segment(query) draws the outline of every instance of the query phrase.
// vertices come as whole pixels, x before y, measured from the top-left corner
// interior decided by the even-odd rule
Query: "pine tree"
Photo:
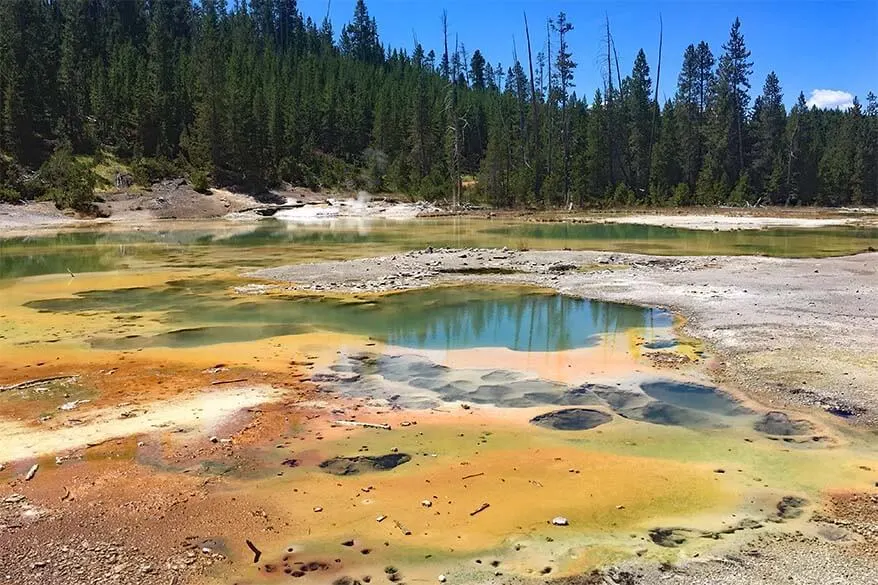
[[[626,81],[626,111],[628,115],[628,135],[629,167],[631,171],[629,186],[633,188],[637,194],[639,200],[645,201],[647,193],[647,179],[649,175],[649,143],[651,131],[653,109],[651,100],[652,86],[649,68],[644,51],[641,49],[637,54],[631,76]]]
[[[720,60],[718,86],[718,90],[728,102],[730,120],[728,122],[729,136],[728,169],[731,176],[738,176],[745,168],[745,151],[748,146],[746,133],[748,118],[750,78],[753,64],[749,60],[751,53],[746,48],[741,30],[740,19],[736,19],[731,28],[729,39],[723,46],[724,53]]]
[[[677,123],[678,117],[674,110],[674,106],[670,101],[665,104],[660,121],[661,125],[651,162],[652,168],[650,175],[649,195],[651,203],[655,205],[663,205],[673,202],[678,205],[688,204],[688,197],[684,200],[674,200],[675,189],[682,182],[683,176],[678,157],[679,149],[679,141],[677,129]],[[685,187],[688,195],[688,185],[682,183]]]
[[[566,206],[572,205],[572,200],[570,194],[570,173],[571,135],[571,118],[568,108],[569,97],[568,90],[573,87],[573,73],[577,64],[573,59],[569,47],[567,36],[573,29],[573,25],[567,19],[566,15],[562,10],[552,25],[553,30],[558,34],[559,43],[557,55],[555,61],[556,81],[561,104],[561,128],[563,149],[562,156],[563,200]]]
[[[757,98],[754,108],[754,156],[750,171],[755,192],[771,204],[781,204],[785,202],[783,153],[786,147],[783,142],[786,123],[786,115],[783,103],[783,96],[779,81],[775,73],[770,71],[766,79],[761,96]]]
[[[384,51],[379,42],[377,25],[374,19],[369,16],[364,0],[357,0],[352,21],[342,29],[341,38],[341,47],[343,53],[359,60],[375,64],[383,62]]]
[[[471,88],[478,90],[482,90],[486,88],[486,62],[480,51],[477,49],[473,54],[470,63],[469,77]]]

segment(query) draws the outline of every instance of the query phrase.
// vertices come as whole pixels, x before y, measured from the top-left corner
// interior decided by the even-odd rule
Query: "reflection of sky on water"
[[[486,300],[445,308],[430,308],[430,313],[426,318],[407,323],[392,323],[384,340],[393,345],[422,349],[462,349],[482,347],[503,347],[518,351],[545,352],[592,346],[598,343],[601,334],[622,332],[634,328],[648,329],[670,327],[671,315],[660,310],[592,301],[557,295],[526,295],[516,299]]]
[[[671,325],[671,315],[661,310],[554,295],[533,293],[523,288],[448,287],[412,291],[354,303],[317,297],[275,298],[242,298],[225,296],[223,281],[180,280],[163,287],[134,288],[83,292],[72,298],[49,299],[27,303],[33,309],[55,312],[80,313],[87,311],[107,312],[114,315],[159,312],[165,333],[114,340],[112,334],[91,340],[103,347],[194,347],[318,330],[367,336],[393,345],[421,349],[466,349],[480,347],[499,347],[522,351],[544,352],[595,346],[603,333],[618,333],[631,329],[667,328]]]

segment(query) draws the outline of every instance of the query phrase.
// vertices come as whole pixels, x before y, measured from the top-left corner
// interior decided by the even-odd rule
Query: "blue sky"
[[[820,1],[815,0],[673,1],[647,2],[636,1],[440,0],[366,0],[368,9],[376,19],[383,44],[412,50],[414,34],[424,47],[440,54],[442,43],[440,17],[443,8],[447,9],[451,41],[455,33],[469,54],[478,47],[491,63],[512,64],[513,34],[521,61],[526,58],[522,12],[527,11],[535,52],[545,46],[545,20],[564,10],[575,27],[569,39],[577,65],[576,90],[590,97],[601,83],[599,62],[604,15],[609,16],[623,74],[629,72],[638,48],[645,49],[654,81],[658,50],[659,12],[664,20],[664,49],[660,99],[672,97],[686,45],[705,39],[718,57],[735,16],[741,17],[743,33],[754,63],[752,96],[758,94],[767,73],[773,69],[780,79],[787,105],[793,104],[801,90],[808,99],[813,90],[831,90],[857,95],[863,103],[869,89],[878,94],[878,0]],[[356,0],[331,0],[330,13],[336,33],[350,20]],[[327,0],[298,0],[301,11],[319,22],[327,12]],[[816,98],[821,105],[847,101],[842,94],[819,93]]]

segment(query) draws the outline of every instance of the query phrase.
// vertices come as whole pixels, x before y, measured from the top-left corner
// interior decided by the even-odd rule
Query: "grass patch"
[[[132,168],[127,164],[121,161],[112,153],[104,151],[96,155],[78,155],[74,157],[76,162],[84,165],[91,169],[97,178],[95,188],[95,192],[107,192],[115,189],[115,181],[117,173],[124,175],[132,175]]]

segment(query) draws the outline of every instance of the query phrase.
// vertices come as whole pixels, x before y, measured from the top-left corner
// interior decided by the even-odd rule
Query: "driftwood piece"
[[[489,508],[491,504],[487,503],[484,503],[477,508],[477,509],[470,513],[470,516],[474,516]]]
[[[381,423],[372,423],[356,421],[337,420],[332,422],[333,425],[344,426],[349,426],[358,427],[379,429],[386,430],[391,430],[391,426],[389,424]]]
[[[405,535],[407,536],[412,534],[413,533],[409,530],[402,524],[397,520],[394,520],[394,523],[399,530]]]
[[[479,473],[477,473],[464,476],[460,479],[465,480],[485,475],[484,471]]]
[[[29,470],[25,476],[25,481],[30,481],[36,474],[39,468],[39,464],[34,464]]]
[[[245,382],[249,379],[245,378],[240,378],[238,379],[226,380],[222,380],[210,382],[212,383],[210,384],[214,386],[219,385],[237,383],[241,382]]]
[[[3,392],[11,390],[23,389],[44,383],[62,380],[73,380],[79,377],[78,376],[72,375],[60,375],[56,376],[52,376],[44,378],[34,379],[10,385],[0,386],[0,392]]]
[[[258,563],[261,557],[262,553],[254,544],[253,542],[248,539],[245,542],[248,547],[254,554],[254,563]]]

